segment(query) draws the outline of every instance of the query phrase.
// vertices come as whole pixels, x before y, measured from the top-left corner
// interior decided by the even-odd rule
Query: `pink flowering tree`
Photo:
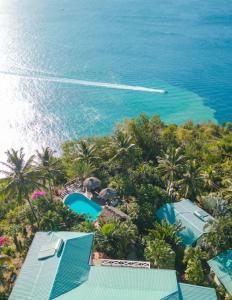
[[[7,242],[8,241],[7,237],[3,236],[0,236],[0,247],[4,246]]]
[[[42,191],[34,191],[32,194],[32,198],[31,196],[32,200],[36,200],[36,199],[45,197],[46,196],[46,192]]]

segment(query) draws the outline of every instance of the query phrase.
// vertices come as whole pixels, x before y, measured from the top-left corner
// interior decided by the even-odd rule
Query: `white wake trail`
[[[45,76],[35,76],[21,75],[12,73],[0,72],[1,76],[2,75],[13,77],[24,78],[30,80],[37,80],[50,82],[65,83],[69,84],[86,86],[99,87],[115,89],[126,90],[139,91],[143,92],[156,93],[166,93],[167,91],[163,89],[154,88],[150,88],[139,86],[135,86],[120,84],[101,82],[90,81],[82,80],[65,78]]]

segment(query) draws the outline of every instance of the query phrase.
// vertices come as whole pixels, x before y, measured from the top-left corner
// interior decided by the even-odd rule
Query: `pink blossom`
[[[32,199],[34,200],[38,198],[46,196],[46,192],[42,191],[34,191],[32,195]]]
[[[0,247],[6,244],[7,240],[7,237],[1,236],[0,237]]]

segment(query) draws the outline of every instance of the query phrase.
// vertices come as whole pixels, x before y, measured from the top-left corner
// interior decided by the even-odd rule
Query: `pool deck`
[[[64,185],[64,189],[60,191],[59,195],[63,202],[67,195],[77,192],[82,194],[86,196],[87,198],[91,200],[97,204],[101,206],[105,206],[105,200],[99,198],[97,193],[87,192],[89,191],[84,191],[83,187],[80,181],[76,180],[71,180],[73,181],[68,182]]]

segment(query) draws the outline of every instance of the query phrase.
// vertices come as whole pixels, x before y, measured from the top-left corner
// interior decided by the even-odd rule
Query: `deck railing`
[[[104,259],[100,259],[100,262],[101,266],[121,267],[141,268],[150,269],[150,262],[146,261],[136,261],[122,260]]]

